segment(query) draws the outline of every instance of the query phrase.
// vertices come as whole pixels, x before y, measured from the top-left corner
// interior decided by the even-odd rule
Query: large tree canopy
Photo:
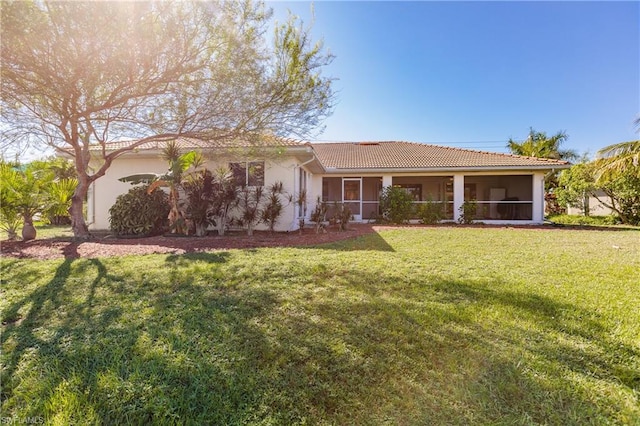
[[[605,175],[600,172],[608,160],[599,159],[592,162],[577,164],[561,173],[557,190],[558,199],[562,202],[582,209],[585,215],[589,214],[588,197],[594,197],[603,205],[615,212],[622,223],[640,225],[640,176],[635,168],[610,169]]]
[[[81,212],[82,204],[91,182],[103,175],[116,157],[150,139],[170,140],[181,134],[205,139],[267,134],[309,136],[331,112],[333,104],[332,80],[320,72],[332,59],[320,42],[313,43],[306,28],[293,17],[286,23],[276,24],[273,36],[266,34],[272,14],[259,2],[28,2],[4,2],[1,23],[1,77],[2,143],[43,143],[72,154],[79,182],[71,210],[73,231],[77,237],[89,235]],[[139,142],[109,153],[104,144],[123,137],[139,138]],[[89,170],[90,153],[97,151],[101,157],[100,167]]]

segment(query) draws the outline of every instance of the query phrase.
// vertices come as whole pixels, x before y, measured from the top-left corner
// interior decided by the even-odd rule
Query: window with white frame
[[[243,187],[248,186],[264,186],[264,161],[254,161],[252,162],[234,162],[229,164],[229,168],[233,175],[234,180],[237,186]]]

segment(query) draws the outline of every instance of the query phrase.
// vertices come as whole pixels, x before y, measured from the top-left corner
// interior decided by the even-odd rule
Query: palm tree
[[[507,145],[512,154],[532,157],[565,160],[573,160],[578,158],[577,154],[574,150],[562,149],[560,147],[568,138],[567,134],[562,130],[549,138],[545,132],[539,132],[530,127],[528,138],[521,142],[517,142],[510,138]]]
[[[163,150],[163,159],[169,163],[169,168],[168,172],[164,174],[149,173],[135,174],[118,179],[123,182],[130,182],[133,184],[146,183],[150,183],[148,190],[149,194],[158,187],[167,187],[169,190],[169,202],[171,207],[168,219],[171,227],[171,233],[180,234],[185,234],[189,231],[185,221],[185,214],[180,203],[179,191],[182,187],[184,174],[190,168],[196,169],[202,166],[204,162],[204,157],[199,153],[192,151],[182,154],[175,141],[170,141]]]
[[[628,170],[635,171],[636,175],[640,178],[640,140],[624,142],[607,146],[598,151],[596,157],[596,180],[599,181],[607,178],[611,176]]]
[[[578,159],[578,155],[574,150],[566,149],[561,149],[561,145],[568,139],[568,135],[564,131],[560,131],[549,138],[545,132],[539,132],[530,127],[528,138],[521,142],[517,142],[510,138],[507,145],[512,154],[524,156],[570,161]],[[550,172],[545,177],[545,191],[549,193],[558,186],[558,172]]]
[[[640,140],[631,141],[613,144],[605,147],[599,150],[596,155],[596,163],[597,167],[596,176],[596,180],[611,177],[611,175],[629,170],[635,170],[637,176],[640,177]],[[640,116],[634,122],[638,132],[640,133]]]

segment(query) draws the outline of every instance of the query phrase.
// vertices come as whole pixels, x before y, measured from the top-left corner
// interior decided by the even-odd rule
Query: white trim
[[[532,193],[533,202],[532,209],[532,221],[538,223],[544,223],[544,211],[545,207],[544,192],[545,194],[544,187],[545,183],[544,174],[540,173],[534,173],[532,177],[532,186],[533,184]]]
[[[456,223],[461,219],[461,215],[460,211],[464,203],[464,189],[465,175],[461,173],[455,173],[453,176],[453,219]]]

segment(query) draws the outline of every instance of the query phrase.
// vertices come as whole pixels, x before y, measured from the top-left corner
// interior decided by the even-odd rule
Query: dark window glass
[[[249,162],[248,185],[250,186],[264,186],[264,162]]]
[[[233,175],[236,186],[264,186],[264,162],[249,162],[247,163],[243,162],[241,163],[230,163],[229,167]]]
[[[246,184],[246,168],[245,163],[229,163],[229,167],[232,173],[234,181],[236,186],[244,187]]]

